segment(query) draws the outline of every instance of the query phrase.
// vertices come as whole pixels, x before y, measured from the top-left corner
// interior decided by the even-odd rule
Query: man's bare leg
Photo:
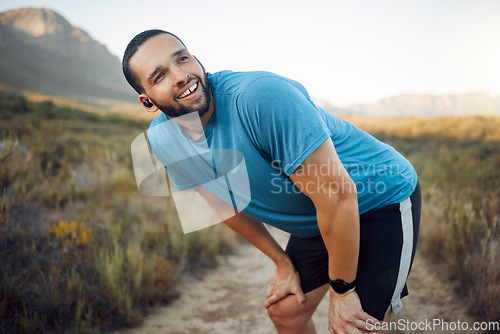
[[[268,308],[268,313],[278,331],[279,334],[315,334],[317,333],[311,317],[320,302],[328,290],[328,284],[326,284],[306,293],[306,301],[303,306],[299,306],[295,295],[290,295],[274,304]]]
[[[392,311],[392,305],[389,305],[389,306],[384,316],[383,322],[384,321],[388,321],[389,319],[389,317]]]
[[[389,318],[392,311],[392,305],[389,305],[388,309],[387,309],[382,322],[386,322],[389,321]],[[379,334],[384,334],[387,332],[384,330],[380,330],[376,332]]]

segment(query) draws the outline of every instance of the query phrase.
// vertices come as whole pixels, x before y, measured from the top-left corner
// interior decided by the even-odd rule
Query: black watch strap
[[[356,286],[356,279],[352,282],[348,283],[340,279],[334,280],[329,279],[329,283],[335,292],[342,294],[352,289]]]

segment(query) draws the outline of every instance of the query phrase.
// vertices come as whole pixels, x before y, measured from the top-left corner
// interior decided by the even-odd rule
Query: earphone
[[[147,99],[144,99],[142,103],[143,103],[143,104],[146,108],[150,108],[154,105]]]

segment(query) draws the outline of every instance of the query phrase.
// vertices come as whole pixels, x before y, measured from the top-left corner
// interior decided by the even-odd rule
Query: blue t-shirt
[[[216,108],[201,137],[196,140],[186,139],[180,132],[175,134],[183,138],[179,141],[158,125],[171,120],[164,113],[160,113],[151,124],[148,133],[148,141],[155,156],[165,165],[178,189],[187,189],[204,184],[215,176],[201,173],[193,166],[214,163],[214,152],[239,152],[234,157],[227,159],[222,171],[236,167],[243,157],[248,175],[250,198],[244,212],[257,219],[300,237],[312,237],[320,234],[316,218],[316,210],[311,200],[296,188],[289,177],[306,158],[330,137],[342,163],[357,187],[359,210],[361,214],[373,209],[400,202],[410,196],[417,184],[417,174],[411,164],[393,148],[347,122],[341,120],[319,108],[313,103],[304,87],[297,82],[268,72],[238,72],[224,71],[208,75]],[[185,172],[194,167],[197,173]],[[176,171],[175,162],[180,166]]]

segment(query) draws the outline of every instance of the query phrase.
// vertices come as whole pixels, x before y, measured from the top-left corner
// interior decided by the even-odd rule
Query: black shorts
[[[391,304],[395,314],[402,309],[401,298],[408,295],[406,281],[412,264],[416,249],[420,220],[421,201],[420,188],[418,184],[415,191],[407,200],[365,213],[360,216],[360,247],[358,265],[356,290],[360,298],[363,310],[377,319],[382,320],[387,309]],[[291,236],[287,246],[286,250],[300,276],[302,289],[306,293],[328,283],[328,253],[321,236],[310,238],[302,238]]]

